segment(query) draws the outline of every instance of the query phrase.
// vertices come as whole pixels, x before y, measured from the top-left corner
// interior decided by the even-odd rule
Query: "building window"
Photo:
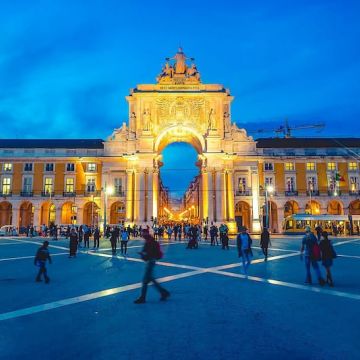
[[[74,172],[75,170],[75,164],[73,163],[67,163],[66,167],[66,171],[69,172]]]
[[[315,165],[315,163],[313,162],[309,162],[307,163],[306,164],[306,170],[309,171],[314,171],[316,170]]]
[[[238,191],[241,192],[245,192],[246,190],[246,178],[244,177],[239,177],[238,180]]]
[[[264,170],[267,171],[273,171],[274,169],[273,163],[264,163]]]
[[[294,168],[294,163],[290,162],[286,163],[285,164],[285,171],[294,171],[295,167]]]
[[[24,170],[25,172],[29,172],[33,171],[33,163],[25,163],[24,166]]]
[[[357,163],[355,162],[350,162],[348,165],[349,172],[350,171],[357,171]]]
[[[295,178],[293,177],[286,177],[286,188],[287,190],[285,191],[291,192],[295,191]]]
[[[95,192],[96,188],[96,182],[95,178],[89,178],[87,179],[86,190],[88,192]]]
[[[53,193],[53,178],[51,177],[45,177],[44,182],[44,191],[46,194],[50,194]]]
[[[90,172],[95,172],[96,170],[96,164],[94,163],[88,163],[87,166],[87,171]]]
[[[123,191],[122,178],[115,178],[114,181],[114,186],[115,194],[121,194]]]
[[[9,177],[4,177],[2,180],[2,194],[5,195],[9,195],[11,192],[11,178]]]
[[[359,190],[359,186],[358,177],[352,176],[349,178],[350,186],[350,190],[351,192],[355,192]]]
[[[327,165],[327,170],[330,171],[335,171],[336,169],[336,163],[334,162],[329,162]]]
[[[331,192],[335,192],[336,190],[336,180],[335,176],[329,176],[328,179],[328,190]]]
[[[32,192],[32,177],[26,176],[25,178],[24,176],[23,183],[23,190],[25,193],[29,193]]]
[[[4,163],[3,167],[3,171],[6,172],[12,172],[13,168],[13,164],[11,163]]]
[[[317,181],[316,177],[310,176],[311,177],[307,177],[307,190],[310,191],[316,191],[317,189]]]
[[[73,193],[74,191],[74,178],[66,178],[65,189],[66,192],[69,193]]]
[[[46,163],[45,166],[45,171],[48,172],[53,172],[54,170],[54,163]]]
[[[265,177],[265,188],[267,188],[269,186],[274,186],[274,181],[273,177]]]

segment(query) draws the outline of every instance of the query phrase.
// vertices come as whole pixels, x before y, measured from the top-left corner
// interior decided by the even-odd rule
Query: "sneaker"
[[[165,301],[169,296],[170,298],[170,292],[169,292],[165,290],[161,295],[160,301]]]
[[[133,302],[136,304],[142,304],[146,302],[144,298],[141,297],[137,299]]]

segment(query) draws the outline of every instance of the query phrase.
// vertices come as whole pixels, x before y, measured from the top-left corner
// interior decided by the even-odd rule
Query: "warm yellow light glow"
[[[266,191],[271,194],[272,193],[274,192],[274,187],[272,185],[268,185],[266,188]]]
[[[111,195],[114,194],[114,188],[111,186],[107,186],[105,190],[105,191],[107,195]]]

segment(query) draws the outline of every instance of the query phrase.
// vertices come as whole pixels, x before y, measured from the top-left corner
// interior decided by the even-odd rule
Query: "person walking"
[[[300,257],[303,261],[303,254],[305,255],[305,259],[306,277],[305,283],[312,284],[312,279],[310,269],[311,265],[317,276],[320,285],[323,286],[325,283],[324,279],[322,278],[318,263],[321,259],[321,254],[319,246],[316,238],[312,232],[309,226],[307,226],[305,235],[303,238],[301,247],[300,252]]]
[[[260,246],[265,257],[264,261],[267,261],[268,255],[268,250],[269,244],[271,247],[270,234],[267,228],[265,227],[264,226],[262,233],[261,232]]]
[[[34,263],[34,265],[39,266],[39,270],[36,278],[36,282],[41,282],[41,276],[44,275],[45,283],[49,283],[50,279],[47,274],[46,261],[49,261],[50,265],[52,262],[52,260],[50,256],[49,250],[48,249],[49,243],[46,239],[43,244],[38,250],[35,256]]]
[[[238,256],[242,258],[243,267],[244,271],[244,274],[247,275],[247,270],[251,263],[252,249],[251,251],[252,240],[250,236],[247,232],[247,228],[246,227],[242,227],[240,232],[237,236],[237,242]]]
[[[144,231],[142,235],[145,240],[145,243],[142,251],[139,253],[146,264],[145,267],[145,271],[142,283],[141,296],[133,302],[136,304],[141,304],[146,302],[146,298],[148,283],[152,282],[161,295],[160,301],[164,301],[170,296],[170,292],[161,286],[156,280],[154,276],[154,268],[157,260],[161,259],[163,255],[160,248],[160,244],[150,235],[148,231]]]
[[[337,257],[336,253],[333,247],[333,246],[328,238],[328,234],[325,230],[322,234],[323,238],[320,242],[319,247],[320,245],[321,255],[322,265],[325,267],[327,276],[326,278],[326,282],[328,283],[330,287],[334,286],[333,280],[331,272],[331,268],[333,264],[333,259]]]
[[[317,234],[317,238],[318,242],[320,241],[323,230],[321,226],[319,225],[318,224],[315,228],[315,230]]]
[[[127,232],[124,228],[121,233],[121,254],[125,256],[125,257],[127,256],[127,252],[128,236]]]
[[[93,235],[94,245],[94,249],[99,249],[100,233],[100,231],[97,225],[96,224]]]
[[[116,254],[117,246],[117,235],[115,229],[112,229],[110,233],[110,241],[112,250],[112,254],[114,255]]]
[[[78,246],[78,235],[73,227],[70,232],[69,239],[70,237],[69,246],[69,258],[76,257],[77,250]]]

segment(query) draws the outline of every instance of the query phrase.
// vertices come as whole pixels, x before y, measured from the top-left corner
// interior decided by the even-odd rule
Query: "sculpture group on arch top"
[[[251,153],[255,152],[255,144],[252,138],[247,136],[246,131],[237,127],[236,123],[231,121],[231,103],[233,99],[229,90],[218,84],[203,84],[200,75],[193,58],[188,58],[180,47],[177,52],[172,58],[167,58],[160,75],[156,78],[157,84],[142,84],[131,90],[126,99],[129,105],[129,116],[128,125],[125,121],[121,128],[115,129],[105,143],[105,152],[110,155],[118,152],[122,154],[129,153],[150,152],[159,153],[163,149],[158,147],[163,137],[168,137],[167,143],[178,141],[190,142],[189,138],[197,140],[201,145],[201,153],[211,152],[234,153],[247,151]]]

